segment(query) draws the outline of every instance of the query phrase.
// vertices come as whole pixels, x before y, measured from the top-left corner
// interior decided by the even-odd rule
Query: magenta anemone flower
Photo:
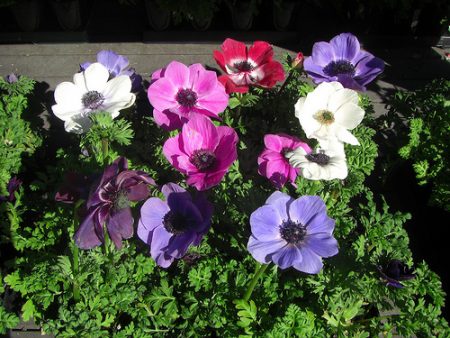
[[[181,133],[167,140],[163,147],[163,153],[170,163],[178,170],[187,176],[187,183],[195,187],[199,190],[206,190],[219,183],[231,165],[237,158],[237,152],[236,145],[238,141],[238,137],[233,128],[222,126],[217,127],[212,123],[210,119],[203,115],[195,114],[191,118],[187,123],[183,125]]]
[[[277,189],[281,189],[288,181],[296,188],[295,180],[301,170],[296,168],[289,164],[289,159],[284,155],[300,147],[302,147],[307,153],[311,153],[311,148],[305,143],[295,137],[283,134],[276,135],[274,134],[266,134],[264,140],[265,148],[258,158],[258,170],[259,174],[266,177],[274,184]]]
[[[158,198],[149,198],[144,204],[141,209],[141,215],[137,229],[137,233],[140,239],[150,246],[150,254],[159,266],[164,267],[169,267],[175,259],[182,258],[186,253],[190,245],[199,245],[204,235],[210,229],[211,219],[213,209],[211,204],[206,199],[203,193],[200,193],[194,198],[184,189],[173,183],[168,183],[161,188],[166,200],[164,201]]]
[[[173,61],[164,69],[157,70],[152,76],[152,82],[148,90],[148,98],[154,109],[153,113],[156,123],[167,130],[179,129],[185,123],[190,119],[190,116],[197,114],[205,115],[214,118],[218,118],[218,114],[224,111],[228,104],[229,97],[223,86],[218,80],[215,72],[206,70],[201,64],[194,64],[188,67],[180,62]]]
[[[251,214],[250,221],[252,233],[247,246],[248,250],[257,261],[263,264],[273,262],[282,269],[293,267],[297,270],[312,274],[318,274],[323,266],[322,257],[330,257],[338,254],[338,244],[333,235],[335,221],[327,215],[325,203],[319,196],[303,196],[295,200],[286,194],[276,191],[267,199],[266,204],[256,210]]]
[[[134,68],[129,67],[129,61],[127,57],[118,54],[113,51],[109,50],[101,50],[97,55],[97,62],[100,63],[107,68],[110,74],[110,79],[120,75],[124,75],[129,76],[132,83],[132,91],[136,92],[142,89],[142,77],[136,73]],[[91,64],[90,62],[85,62],[80,65],[80,70],[83,71],[87,69]]]
[[[284,80],[285,76],[284,70],[281,64],[273,59],[273,48],[269,43],[262,41],[257,41],[252,45],[248,49],[244,43],[228,38],[223,43],[221,47],[222,51],[214,51],[214,57],[217,63],[226,74],[219,77],[219,79],[225,86],[228,93],[238,92],[243,93],[247,92],[250,86],[257,86],[265,88],[271,88],[278,82]]]
[[[123,157],[118,157],[111,165],[106,168],[100,181],[93,192],[91,193],[87,202],[87,215],[81,224],[74,237],[76,245],[83,249],[90,249],[96,246],[101,245],[104,241],[104,226],[108,232],[109,236],[117,248],[121,248],[122,244],[122,239],[127,239],[132,237],[134,220],[131,213],[130,204],[131,201],[140,201],[148,197],[149,192],[148,185],[155,185],[155,181],[142,171],[128,170],[128,164],[127,159]]]
[[[360,49],[360,44],[357,38],[353,35],[349,33],[343,33],[336,36],[329,42],[318,42],[314,44],[311,56],[304,61],[304,68],[306,72],[313,80],[317,84],[324,82],[329,82],[338,81],[346,88],[362,91],[366,90],[365,86],[373,80],[384,70],[384,61],[367,52]]]

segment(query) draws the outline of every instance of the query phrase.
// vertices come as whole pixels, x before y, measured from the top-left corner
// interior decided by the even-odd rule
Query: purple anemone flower
[[[404,286],[401,281],[409,280],[415,278],[415,274],[414,274],[412,269],[409,269],[402,261],[395,259],[390,261],[387,265],[383,267],[379,266],[378,269],[381,275],[386,282],[386,286],[391,286],[397,288],[403,288]]]
[[[295,200],[285,193],[275,191],[267,200],[265,205],[259,208],[251,214],[250,221],[252,233],[247,246],[250,253],[260,263],[267,264],[272,261],[282,269],[293,267],[300,271],[312,274],[318,274],[323,266],[322,257],[330,257],[338,254],[338,244],[333,235],[335,221],[327,216],[325,203],[319,196],[303,196]]]
[[[4,196],[0,196],[0,202],[6,202],[4,201],[13,202],[15,201],[15,192],[18,190],[22,183],[22,181],[16,177],[12,177],[9,181],[7,187],[8,195]]]
[[[182,258],[186,253],[190,245],[199,245],[204,235],[209,229],[211,222],[211,218],[213,209],[211,203],[207,201],[204,194],[200,193],[194,198],[184,189],[173,183],[168,183],[162,187],[162,192],[167,200],[164,201],[158,198],[150,198],[144,204],[141,209],[141,217],[139,221],[137,232],[140,239],[150,246],[150,254],[159,266],[166,268],[170,266],[175,259]]]
[[[97,62],[100,63],[107,68],[110,74],[110,79],[116,77],[120,75],[124,75],[129,76],[132,83],[132,91],[136,92],[142,89],[142,77],[136,73],[134,68],[129,67],[129,61],[127,57],[118,54],[113,51],[109,50],[101,50],[97,55]],[[89,62],[85,62],[79,65],[82,72],[92,64]]]
[[[131,201],[141,201],[148,197],[149,192],[148,185],[155,185],[155,181],[142,171],[128,170],[127,158],[119,157],[111,165],[106,168],[98,185],[90,195],[86,205],[87,209],[87,215],[81,224],[74,237],[76,245],[82,249],[89,249],[102,244],[104,241],[104,226],[106,226],[109,236],[117,248],[121,248],[122,244],[122,239],[127,239],[132,237],[134,220],[131,213],[130,204]]]
[[[312,51],[312,55],[304,60],[304,68],[307,73],[313,80],[317,84],[324,82],[330,82],[337,81],[347,88],[362,91],[366,90],[365,86],[384,70],[384,61],[374,56],[368,52],[360,49],[360,44],[357,38],[353,35],[349,33],[343,33],[336,36],[329,42],[318,42],[314,44]]]
[[[12,73],[8,75],[7,74],[6,79],[9,84],[11,84],[15,83],[19,81],[19,76],[18,76],[14,73]]]
[[[89,190],[92,183],[97,179],[97,175],[85,175],[72,171],[66,173],[64,177],[64,181],[55,195],[55,201],[71,204],[76,202],[80,199],[87,200],[89,196]]]

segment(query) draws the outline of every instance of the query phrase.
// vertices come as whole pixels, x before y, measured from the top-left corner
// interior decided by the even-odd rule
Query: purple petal
[[[77,231],[74,236],[74,240],[77,246],[82,249],[90,249],[94,247],[102,244],[102,240],[97,236],[96,226],[98,226],[96,223],[96,214],[99,208],[93,208],[85,218]]]
[[[148,231],[152,231],[157,227],[161,225],[164,217],[170,210],[170,209],[167,203],[158,198],[152,197],[145,202],[141,208],[140,213],[140,221],[143,227]]]
[[[287,245],[286,241],[282,240],[266,241],[261,241],[257,239],[253,236],[250,236],[247,246],[248,251],[250,252],[254,259],[261,263],[266,264],[271,262],[271,255],[276,252],[283,248],[283,247]]]
[[[88,68],[91,64],[91,62],[85,62],[81,64],[80,65],[80,71],[83,71]]]
[[[288,195],[279,191],[275,191],[275,192],[271,194],[265,203],[273,206],[277,209],[279,214],[282,219],[283,220],[287,220],[289,219],[288,212],[288,207],[291,202],[295,200],[294,199]]]
[[[325,67],[327,64],[336,59],[333,48],[328,42],[318,42],[313,45],[313,46],[311,58],[313,63],[322,67]],[[304,66],[306,71],[306,63]]]
[[[326,233],[317,233],[313,235],[308,235],[305,240],[305,245],[315,253],[322,257],[330,257],[336,255],[338,252],[338,244],[335,238]]]
[[[341,60],[347,60],[352,61],[357,54],[360,50],[360,44],[357,38],[353,35],[349,33],[343,33],[334,37],[330,42],[333,48],[336,59]]]
[[[107,226],[108,232],[111,239],[115,245],[119,250],[122,246],[122,239],[127,239],[133,237],[133,226],[134,220],[132,216],[130,208],[124,208],[117,211],[111,213]]]
[[[170,193],[186,193],[186,198],[190,199],[190,194],[183,188],[177,184],[169,182],[170,183],[165,184],[161,189],[161,191],[166,198],[167,199]]]
[[[319,273],[323,266],[322,260],[321,257],[316,254],[311,250],[305,247],[301,247],[300,250],[302,257],[303,258],[301,262],[298,262],[294,263],[294,268],[300,271],[311,274],[315,274]]]
[[[180,258],[185,255],[189,247],[193,242],[196,238],[196,234],[194,232],[188,231],[184,233],[179,235],[173,236],[169,243],[166,252],[165,250],[166,255],[168,255],[175,258]]]
[[[303,196],[295,200],[290,203],[288,212],[291,220],[295,222],[300,223],[304,225],[308,225],[311,219],[318,214],[322,213],[326,213],[326,208],[325,204],[322,199],[318,196]]]
[[[308,234],[312,235],[318,233],[326,233],[330,236],[333,232],[335,227],[335,220],[329,217],[328,217],[326,213],[318,213],[312,217],[306,225],[307,225],[307,230]]]
[[[294,265],[295,264],[299,264],[302,262],[303,258],[301,253],[299,249],[294,245],[286,245],[286,246],[279,250],[271,256],[274,263],[280,267],[281,269],[285,269]]]
[[[360,84],[365,85],[371,82],[377,76],[383,72],[385,66],[384,61],[378,58],[374,57],[369,53],[365,52],[370,56],[362,59],[357,63],[355,69],[356,79]]]
[[[165,254],[165,250],[166,250],[170,240],[174,235],[170,233],[162,226],[158,226],[160,227],[155,228],[152,235],[152,240],[150,249],[151,255],[158,265],[164,267],[168,267],[173,262],[173,258]]]
[[[283,223],[283,219],[278,210],[275,206],[271,205],[264,205],[252,213],[250,217],[250,220],[252,235],[259,240],[264,241],[270,241],[277,240],[281,239],[279,228],[282,223]]]
[[[112,51],[108,50],[102,50],[97,55],[97,61],[105,66],[112,75],[115,76],[119,75],[129,64],[129,62],[127,58]]]

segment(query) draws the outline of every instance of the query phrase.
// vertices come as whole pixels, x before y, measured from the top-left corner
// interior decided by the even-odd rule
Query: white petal
[[[86,117],[85,118],[81,118],[77,120],[69,120],[65,122],[65,130],[68,132],[76,133],[77,134],[81,134],[87,132],[92,124],[90,119]]]
[[[133,93],[128,93],[128,95],[120,98],[120,101],[106,102],[102,105],[102,109],[106,111],[110,112],[113,118],[117,117],[119,115],[119,111],[127,108],[131,106],[132,106],[135,101],[136,97]]]
[[[344,128],[341,128],[338,130],[337,137],[341,142],[348,143],[352,145],[358,145],[360,144],[356,137],[352,135],[349,131]]]
[[[349,130],[353,129],[359,125],[363,119],[365,113],[363,109],[356,104],[352,103],[347,103],[342,105],[334,114],[335,119],[335,123],[339,124]]]
[[[295,105],[295,115],[298,119],[303,109],[303,108],[306,98],[301,96]]]
[[[96,91],[102,93],[108,81],[109,73],[106,67],[99,63],[93,63],[82,73],[83,77],[84,85],[88,91]],[[74,81],[76,84],[78,86],[81,79],[75,75],[74,77]]]
[[[328,104],[328,108],[331,112],[335,112],[344,104],[348,103],[352,103],[358,105],[359,100],[357,92],[353,90],[345,88],[344,88],[335,92],[330,96]]]
[[[114,78],[107,82],[102,93],[106,101],[122,101],[123,96],[129,96],[131,89],[132,85],[129,76],[123,75]]]
[[[300,112],[298,117],[299,119],[300,124],[306,135],[306,137],[311,138],[314,133],[322,126],[313,116],[312,114],[304,109]]]
[[[78,115],[83,111],[79,109],[78,110],[74,109],[70,106],[63,105],[59,104],[57,104],[52,106],[52,110],[55,116],[64,121],[68,121],[69,120],[74,116]]]
[[[65,106],[70,106],[74,109],[82,108],[82,102],[81,100],[83,93],[76,85],[70,82],[63,82],[59,84],[55,87],[54,97],[57,104],[61,104]]]

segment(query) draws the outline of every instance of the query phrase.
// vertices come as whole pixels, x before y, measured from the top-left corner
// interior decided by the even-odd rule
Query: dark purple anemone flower
[[[347,88],[362,91],[366,90],[365,86],[384,70],[384,61],[374,56],[368,52],[360,49],[360,44],[357,38],[353,35],[349,33],[343,33],[336,36],[329,42],[318,42],[314,44],[312,51],[312,55],[304,60],[304,68],[307,73],[313,80],[317,84],[324,82],[330,82],[337,81]]]
[[[97,61],[103,65],[107,68],[110,74],[110,79],[120,75],[125,75],[129,76],[132,83],[132,91],[136,92],[142,89],[142,77],[136,73],[134,68],[129,67],[129,61],[127,57],[118,54],[113,51],[109,50],[102,50],[97,55]],[[89,61],[84,63],[80,64],[80,70],[83,71],[92,64]]]
[[[22,181],[16,177],[12,177],[9,181],[7,186],[7,190],[9,195],[4,196],[0,196],[0,202],[6,202],[4,201],[13,202],[15,201],[15,192],[18,190],[22,183]]]
[[[104,226],[108,232],[109,236],[117,248],[121,248],[122,244],[122,239],[127,239],[132,237],[134,220],[131,213],[130,204],[131,201],[140,201],[148,197],[149,192],[148,185],[155,185],[154,180],[148,176],[145,172],[133,170],[128,170],[127,158],[119,157],[111,165],[106,168],[98,185],[90,195],[86,205],[87,209],[87,216],[81,224],[74,237],[76,245],[83,249],[90,249],[96,246],[101,245],[104,241]]]
[[[330,257],[338,254],[338,244],[333,235],[335,221],[327,216],[325,202],[318,196],[303,196],[295,200],[288,195],[277,190],[267,200],[265,205],[259,208],[251,214],[250,221],[252,234],[247,245],[248,250],[257,261],[265,265],[272,261],[282,269],[293,267],[297,270],[312,274],[318,274],[323,266],[322,257]]]
[[[403,288],[404,286],[401,281],[409,280],[415,278],[415,273],[414,275],[413,270],[408,268],[404,263],[397,259],[393,259],[387,264],[383,267],[379,265],[378,269],[381,275],[386,282],[386,286],[391,286],[397,288]]]
[[[167,200],[164,201],[158,198],[150,198],[144,204],[141,209],[141,217],[139,221],[137,232],[140,239],[150,246],[150,254],[159,266],[166,268],[170,266],[174,260],[183,257],[186,253],[190,245],[199,245],[204,235],[209,229],[211,222],[211,218],[213,209],[211,203],[207,201],[204,194],[199,192],[194,199],[185,189],[173,183],[168,183],[162,187],[162,192]]]
[[[80,199],[87,200],[89,196],[89,192],[91,184],[97,179],[97,175],[90,175],[90,176],[71,171],[66,173],[62,184],[58,190],[55,195],[55,201],[71,204],[76,202]]]

